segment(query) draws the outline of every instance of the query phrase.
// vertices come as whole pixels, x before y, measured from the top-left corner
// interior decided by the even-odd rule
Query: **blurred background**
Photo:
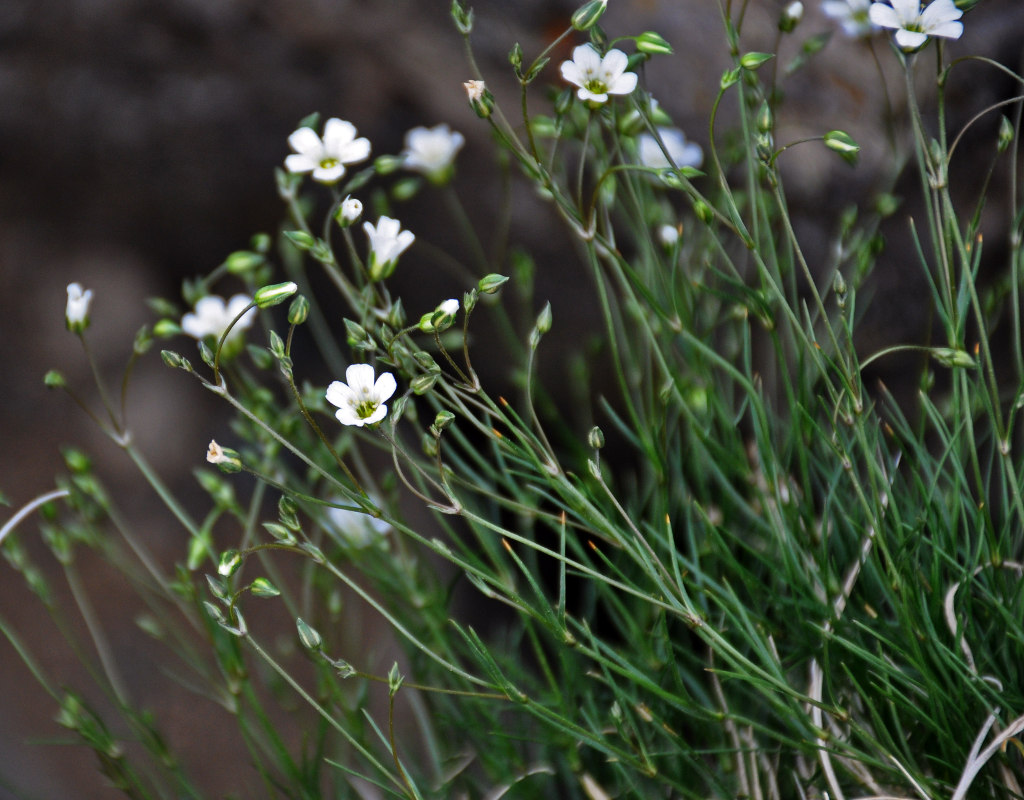
[[[90,342],[110,380],[118,381],[137,328],[153,319],[143,301],[152,295],[178,298],[182,278],[207,273],[258,231],[276,232],[283,216],[271,173],[289,152],[286,139],[301,118],[314,111],[351,120],[372,142],[374,155],[399,153],[406,129],[446,122],[466,136],[455,183],[477,228],[486,232],[498,214],[497,176],[487,127],[468,108],[461,83],[470,76],[444,0],[4,0],[0,5],[0,338],[6,366],[0,374],[0,489],[16,508],[51,487],[62,466],[59,448],[72,443],[95,454],[101,473],[155,550],[171,561],[183,553],[184,535],[158,506],[131,464],[63,393],[46,391],[41,380],[48,368],[60,369],[86,401],[95,401],[88,368],[63,320],[66,284],[76,280],[94,291]],[[874,42],[887,78],[883,81],[869,46],[836,33],[827,48],[785,83],[786,102],[777,143],[846,128],[863,146],[861,165],[853,171],[820,146],[801,147],[783,161],[800,234],[812,254],[826,255],[840,208],[869,200],[887,166],[885,89],[901,122],[902,78],[883,40]],[[656,30],[676,46],[676,55],[648,64],[642,79],[687,134],[707,148],[707,113],[728,60],[717,4],[711,0],[612,0],[603,26],[613,36]],[[0,638],[0,798],[113,798],[87,752],[51,743],[67,737],[53,721],[55,708],[7,644]],[[169,483],[184,493],[194,492],[191,474],[222,416],[191,381],[161,365],[157,346],[138,366],[128,406],[131,432]],[[102,609],[116,653],[134,666],[131,689],[166,720],[201,786],[213,797],[242,789],[246,755],[233,743],[215,749],[201,703],[162,702],[155,680],[160,667],[122,604],[125,594],[98,567],[90,582],[103,594]],[[548,351],[556,353],[600,329],[588,278],[558,220],[523,187],[516,189],[510,241],[530,249],[537,261],[537,303],[551,299],[555,323]],[[489,87],[506,108],[514,108],[518,92],[505,57],[515,41],[531,56],[565,28],[576,0],[477,0],[474,44]],[[1017,0],[981,0],[953,53],[987,54],[1019,71],[1024,30],[1024,5]],[[15,571],[0,563],[0,612],[36,647],[45,668],[59,682],[75,673],[75,658],[52,632]],[[914,340],[924,324],[912,310],[924,290],[913,269],[904,269],[897,243],[881,276],[872,323],[881,341]],[[468,287],[430,265],[414,248],[402,258],[394,284],[411,316]],[[967,66],[952,91],[952,128],[986,106],[1021,90],[982,66]],[[961,186],[977,186],[992,155],[998,115],[990,115],[965,138],[956,166]],[[458,252],[459,245],[428,195],[402,208],[402,222],[422,240]],[[744,50],[773,50],[783,1],[755,0],[748,10]],[[806,19],[782,44],[785,62],[796,55],[804,38],[834,28],[819,12],[817,0],[806,0]],[[557,53],[538,86],[558,84],[557,64],[581,38],[575,36]],[[1010,206],[989,207],[996,231]],[[987,258],[997,259],[1004,243],[986,240]],[[906,208],[891,238],[905,238]],[[561,370],[558,356],[545,356],[546,369]],[[192,357],[188,342],[172,346]]]

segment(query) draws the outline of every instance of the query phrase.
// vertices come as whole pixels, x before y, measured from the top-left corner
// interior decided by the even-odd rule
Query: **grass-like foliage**
[[[45,502],[43,534],[64,570],[98,657],[94,673],[109,701],[102,710],[43,673],[24,638],[0,619],[6,637],[59,705],[59,721],[96,752],[107,778],[133,798],[205,796],[168,745],[157,717],[133,704],[76,569],[76,550],[94,548],[121,570],[149,608],[143,628],[167,646],[167,671],[202,702],[224,707],[224,730],[193,730],[192,737],[242,737],[267,797],[1019,798],[1024,649],[1024,443],[1017,425],[1024,399],[1019,188],[1012,182],[1011,230],[983,231],[1009,248],[980,285],[982,202],[968,206],[948,181],[958,132],[946,132],[944,94],[963,70],[945,61],[941,39],[960,36],[960,10],[949,0],[872,8],[869,18],[897,35],[874,31],[879,61],[898,61],[907,76],[906,153],[892,156],[920,175],[917,215],[895,229],[918,255],[898,268],[927,276],[925,344],[892,340],[882,351],[862,352],[859,328],[885,246],[878,227],[900,202],[882,190],[820,226],[834,237],[827,253],[806,253],[794,229],[784,186],[785,162],[814,147],[855,163],[859,147],[836,120],[807,142],[776,142],[783,84],[795,69],[810,70],[827,37],[802,38],[799,2],[783,10],[778,42],[799,44],[800,59],[787,65],[743,47],[745,3],[722,1],[723,41],[733,65],[720,77],[702,152],[686,142],[644,88],[643,64],[677,56],[656,32],[611,37],[600,26],[604,0],[583,4],[566,33],[535,57],[513,46],[508,74],[488,78],[522,89],[515,111],[497,104],[472,58],[473,14],[456,0],[451,13],[468,46],[468,99],[500,152],[494,192],[526,180],[566,227],[592,282],[601,317],[587,352],[545,354],[545,334],[559,321],[543,298],[532,298],[530,254],[505,242],[507,218],[475,231],[451,182],[462,137],[445,127],[411,131],[403,154],[375,157],[350,122],[307,118],[276,181],[287,215],[278,237],[262,235],[182,293],[190,314],[171,301],[153,302],[159,319],[136,337],[132,363],[163,338],[165,363],[218,397],[234,416],[196,475],[210,499],[205,509],[181,503],[135,445],[111,391],[91,414],[135,462],[190,538],[177,566],[158,563],[81,453],[68,452],[69,477],[5,526],[4,554],[61,621],[65,614],[25,548],[26,514]],[[402,207],[427,198],[466,236],[465,258],[438,254],[425,233],[403,231]],[[465,276],[464,295],[451,299],[393,295],[391,274],[427,268],[427,256]],[[991,149],[991,170],[1017,177],[1020,96],[977,119],[1005,118]],[[905,350],[918,354],[920,369],[894,394],[864,373]],[[89,295],[70,290],[67,325],[87,348]],[[479,352],[509,371],[500,391],[484,385],[473,365]],[[556,358],[571,388],[540,385],[536,360]],[[921,111],[914,91],[930,73],[935,113]],[[183,333],[199,339],[199,358],[182,355]],[[981,68],[1023,84],[1007,67],[984,61]],[[565,42],[574,55],[559,66],[548,59]],[[78,397],[58,373],[47,380]],[[377,631],[364,642],[347,632]]]

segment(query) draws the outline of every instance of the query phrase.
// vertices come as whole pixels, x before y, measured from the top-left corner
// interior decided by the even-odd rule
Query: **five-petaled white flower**
[[[441,124],[432,128],[418,127],[409,130],[405,136],[405,148],[402,153],[403,164],[406,168],[420,172],[436,183],[444,183],[450,178],[456,154],[464,144],[464,137],[459,133],[451,130],[447,124]]]
[[[397,387],[394,376],[389,372],[385,372],[375,379],[374,368],[368,364],[352,364],[346,370],[346,383],[339,381],[333,381],[326,390],[326,400],[339,408],[335,415],[342,424],[358,426],[371,425],[380,421],[387,415],[387,407],[385,403],[394,393]]]
[[[579,98],[593,105],[600,105],[607,101],[610,94],[629,94],[636,88],[638,80],[636,73],[627,72],[628,58],[623,51],[616,49],[610,50],[602,57],[592,45],[586,44],[574,47],[572,60],[564,61],[561,65],[561,75],[567,81],[579,87],[577,93]]]
[[[822,0],[822,10],[825,15],[837,21],[845,34],[851,37],[863,37],[869,35],[876,27],[869,17],[869,9],[874,0]]]
[[[248,306],[252,303],[252,298],[243,294],[236,294],[226,302],[223,298],[213,295],[205,296],[196,302],[194,312],[184,314],[181,323],[182,332],[201,340],[211,336],[219,340],[233,320]],[[232,341],[241,335],[242,331],[252,325],[256,317],[256,311],[254,307],[246,312],[231,329],[227,341]]]
[[[955,6],[953,0],[934,0],[922,10],[919,0],[890,0],[891,4],[880,2],[874,2],[869,9],[870,20],[878,26],[896,30],[895,37],[896,43],[904,50],[914,50],[924,45],[929,36],[935,36],[956,39],[962,35],[963,25],[959,20],[962,16],[963,12]]]
[[[89,307],[93,294],[91,290],[83,290],[81,284],[75,282],[67,285],[67,299],[65,317],[67,329],[80,334],[88,325],[89,319]]]
[[[363,228],[367,235],[370,249],[369,272],[371,279],[377,281],[388,277],[394,271],[398,257],[415,241],[415,235],[407,230],[401,230],[401,223],[397,220],[382,215],[376,226],[364,221]]]
[[[657,131],[662,144],[651,134],[643,132],[638,138],[638,157],[643,166],[656,169],[666,169],[674,167],[699,167],[703,161],[703,151],[699,144],[688,141],[682,131],[676,128],[658,127]]]
[[[332,117],[325,122],[323,139],[310,127],[302,127],[292,133],[287,140],[295,152],[285,158],[285,167],[291,173],[311,173],[314,180],[327,184],[334,184],[344,176],[346,165],[363,161],[370,155],[370,141],[364,137],[356,138],[356,128],[352,123]]]

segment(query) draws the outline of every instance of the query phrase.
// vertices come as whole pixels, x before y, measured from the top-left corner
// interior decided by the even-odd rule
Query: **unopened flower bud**
[[[605,443],[605,437],[600,427],[594,426],[588,434],[588,444],[594,449],[600,449],[604,447]]]
[[[355,223],[361,217],[363,210],[363,205],[361,201],[348,195],[342,202],[335,217],[336,220],[342,228],[348,227]]]
[[[89,326],[89,307],[92,297],[92,290],[84,290],[78,282],[67,285],[67,299],[65,319],[68,330],[74,333],[81,333]]]
[[[836,152],[845,160],[851,164],[855,163],[859,153],[860,147],[852,137],[843,131],[837,130],[833,130],[825,134],[823,138],[824,144],[830,149]]]
[[[322,638],[317,631],[300,618],[296,618],[296,625],[300,641],[305,648],[311,650],[319,650],[322,645]]]
[[[66,380],[62,374],[55,370],[49,370],[44,377],[44,384],[49,388],[63,388],[66,384]]]
[[[1007,149],[1014,139],[1014,128],[1011,122],[1006,116],[1001,116],[998,138],[998,152],[1002,153]]]
[[[490,273],[479,280],[477,287],[480,292],[486,294],[494,294],[510,279],[506,276],[495,273]]]
[[[295,245],[298,249],[306,251],[311,249],[316,245],[316,241],[314,237],[304,231],[296,230],[290,230],[284,232],[285,237]]]
[[[157,321],[153,327],[153,334],[157,337],[163,339],[171,338],[181,334],[182,330],[179,323],[173,320],[165,318]]]
[[[455,419],[455,414],[447,410],[443,410],[438,412],[433,423],[430,428],[431,433],[435,436],[439,436]]]
[[[298,288],[296,283],[290,281],[281,283],[269,285],[262,287],[255,292],[254,301],[259,308],[267,308],[278,305],[294,295],[297,292]]]
[[[231,253],[225,260],[225,268],[230,274],[241,275],[247,273],[264,263],[264,256],[256,252],[242,250]]]
[[[647,31],[636,37],[636,47],[639,52],[649,55],[669,55],[673,53],[671,45],[658,33],[651,31]]]
[[[419,323],[420,330],[429,333],[441,332],[451,326],[460,307],[458,299],[452,298],[440,303],[435,310],[422,316]]]
[[[235,573],[241,565],[243,560],[240,553],[234,549],[230,549],[222,553],[218,562],[218,573],[224,577],[229,577]]]
[[[800,21],[804,12],[804,8],[803,3],[798,0],[795,0],[786,6],[779,20],[778,25],[779,30],[785,33],[792,32]]]
[[[571,24],[573,28],[579,31],[586,31],[593,27],[598,21],[605,11],[607,6],[607,0],[590,0],[576,10],[571,17]]]
[[[762,65],[774,57],[772,53],[752,52],[744,53],[740,58],[740,66],[744,69],[750,71],[756,70]]]
[[[289,323],[293,325],[303,324],[307,320],[310,309],[310,304],[307,298],[302,295],[297,295],[290,305],[287,318]]]
[[[970,354],[965,351],[957,349],[940,347],[932,349],[932,356],[942,365],[948,367],[972,368],[976,366],[976,361]]]

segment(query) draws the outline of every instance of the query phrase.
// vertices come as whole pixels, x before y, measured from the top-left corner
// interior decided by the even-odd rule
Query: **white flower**
[[[384,216],[379,219],[376,227],[365,221],[363,227],[369,240],[370,254],[369,273],[372,280],[380,280],[387,277],[393,272],[398,258],[415,240],[415,235],[407,230],[403,231],[398,220]]]
[[[222,471],[230,473],[240,471],[242,467],[241,460],[237,451],[230,449],[221,447],[215,440],[211,440],[209,444],[206,458],[207,462],[219,466]]]
[[[353,364],[348,367],[345,375],[347,383],[333,381],[326,390],[326,400],[339,408],[335,415],[342,424],[361,427],[381,421],[387,415],[387,407],[385,403],[394,393],[397,387],[394,376],[389,372],[385,372],[375,379],[374,368],[368,364]]]
[[[356,128],[352,123],[336,118],[331,118],[325,123],[323,139],[310,127],[302,127],[292,133],[287,140],[295,152],[285,158],[285,167],[291,173],[311,173],[314,180],[329,184],[335,183],[343,177],[346,165],[365,160],[370,154],[370,142],[364,137],[356,138]]]
[[[361,201],[350,196],[346,196],[341,205],[339,211],[339,220],[344,228],[356,222],[362,214],[363,210],[363,205]]]
[[[403,165],[408,169],[421,172],[433,181],[442,183],[449,178],[452,171],[455,156],[464,143],[464,137],[460,133],[451,131],[447,124],[441,124],[432,128],[419,127],[409,130],[405,136],[405,148],[402,153]]]
[[[918,0],[891,0],[891,5],[881,2],[874,2],[869,9],[870,20],[878,26],[896,30],[895,37],[896,42],[903,50],[913,50],[924,45],[929,36],[935,36],[956,39],[962,35],[963,25],[959,20],[963,12],[955,6],[953,0],[934,0],[922,10]]]
[[[221,463],[227,460],[222,447],[214,440],[211,440],[208,447],[207,460],[209,463],[216,464]]]
[[[607,101],[610,94],[629,94],[636,88],[638,79],[635,73],[627,72],[628,59],[623,51],[616,49],[609,50],[602,58],[596,49],[590,43],[575,47],[572,59],[561,64],[561,74],[565,80],[579,87],[577,93],[580,99],[599,106]]]
[[[390,531],[391,527],[388,522],[379,517],[375,517],[367,513],[346,508],[330,507],[327,511],[327,515],[331,524],[345,543],[354,549],[364,549],[379,543],[386,546],[387,542],[383,537]]]
[[[661,244],[667,248],[672,248],[678,241],[680,237],[680,230],[678,226],[667,224],[662,224],[657,231],[657,236]]]
[[[75,282],[67,285],[67,300],[65,316],[67,328],[74,332],[81,332],[88,326],[89,318],[89,307],[93,294],[91,290],[84,290],[79,283]]]
[[[208,295],[196,302],[194,312],[186,313],[181,322],[182,331],[188,335],[201,340],[211,336],[218,340],[233,320],[248,306],[252,303],[252,299],[245,294],[236,294],[226,302],[220,296]],[[256,311],[254,307],[246,312],[232,328],[227,341],[232,341],[241,335],[242,331],[252,325],[256,317]]]
[[[657,131],[664,148],[652,134],[644,133],[638,137],[638,154],[640,162],[643,166],[656,169],[663,169],[685,167],[699,167],[703,161],[703,152],[700,145],[688,141],[682,131],[676,128],[658,127]]]
[[[876,28],[869,16],[869,9],[872,4],[872,0],[822,0],[822,10],[825,15],[837,21],[846,35],[852,37],[863,37],[868,35]]]

